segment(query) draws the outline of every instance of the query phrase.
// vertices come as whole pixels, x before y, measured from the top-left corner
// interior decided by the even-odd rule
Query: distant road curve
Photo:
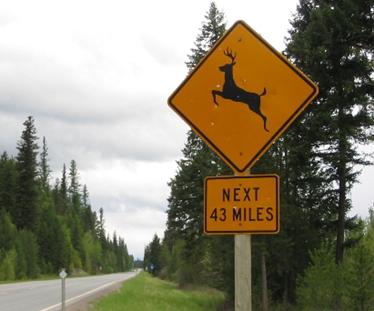
[[[0,285],[0,311],[54,311],[61,310],[61,280],[51,280],[49,281],[33,281],[18,283]],[[69,306],[87,298],[89,296],[94,295],[106,290],[118,283],[121,283],[135,276],[138,272],[126,272],[106,275],[72,278],[66,278],[66,305],[69,310]]]

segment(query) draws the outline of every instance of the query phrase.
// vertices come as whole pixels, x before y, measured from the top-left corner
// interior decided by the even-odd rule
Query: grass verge
[[[152,277],[147,273],[143,272],[134,278],[124,283],[120,291],[116,293],[107,296],[95,303],[94,308],[95,311],[121,311],[125,310],[138,311],[167,311],[169,310],[188,311],[192,310],[197,311],[210,311],[217,310],[219,306],[223,304],[224,300],[224,294],[216,290],[203,288],[183,290],[179,289],[175,283],[165,281]]]

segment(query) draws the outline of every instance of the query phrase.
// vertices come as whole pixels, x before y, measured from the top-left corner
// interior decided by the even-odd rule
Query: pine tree
[[[103,208],[101,207],[99,210],[99,216],[97,220],[96,221],[96,235],[98,238],[100,242],[103,249],[106,249],[107,247],[107,241],[105,233],[105,224]]]
[[[205,55],[222,36],[226,29],[226,24],[224,20],[224,13],[218,10],[215,3],[211,2],[209,10],[205,16],[205,20],[201,28],[200,33],[197,37],[195,44],[194,42],[195,47],[191,49],[191,53],[188,57],[188,61],[186,62],[187,68],[191,71],[195,68],[200,61]]]
[[[48,163],[48,149],[46,141],[46,139],[43,135],[42,153],[41,151],[40,158],[40,165],[39,170],[41,185],[42,189],[46,192],[50,191],[49,186],[49,181],[51,170]]]
[[[372,0],[345,0],[341,1],[325,0],[321,1],[307,0],[300,2],[297,13],[292,23],[293,28],[290,32],[290,38],[287,48],[287,55],[304,71],[320,84],[320,93],[316,108],[308,111],[313,115],[308,126],[309,133],[304,141],[312,146],[316,159],[322,160],[321,171],[330,185],[330,194],[326,199],[330,204],[330,210],[336,224],[336,262],[341,263],[343,259],[344,241],[344,232],[348,225],[346,215],[351,206],[348,194],[356,180],[359,173],[356,169],[357,165],[365,165],[369,163],[357,148],[357,144],[366,144],[373,140],[373,95],[374,91],[373,76],[373,63],[372,59],[374,35],[372,30],[374,26],[373,5]]]
[[[186,144],[183,152],[184,158],[178,162],[179,170],[174,179],[170,182],[171,194],[169,199],[168,222],[168,231],[178,230],[176,231],[186,232],[186,228],[190,228],[190,235],[201,234],[202,217],[203,181],[204,177],[210,175],[217,175],[224,165],[217,165],[220,161],[193,131],[189,131]],[[205,20],[202,26],[201,31],[196,40],[195,47],[191,49],[191,54],[187,56],[189,60],[186,64],[189,71],[193,70],[198,63],[215,43],[224,33],[226,26],[224,19],[224,14],[218,10],[214,2],[212,2],[208,12],[205,16]],[[209,171],[214,166],[213,172]],[[188,201],[185,196],[190,196]]]
[[[59,196],[58,194],[59,200],[59,206],[58,210],[60,214],[65,214],[68,208],[68,190],[67,181],[66,170],[66,166],[67,165],[63,164],[63,168],[62,172],[61,183],[59,190]]]
[[[100,209],[100,219],[96,218],[96,213],[92,212],[87,186],[82,187],[84,192],[80,192],[78,172],[75,161],[71,162],[68,179],[65,164],[63,168],[61,182],[57,179],[53,191],[50,191],[49,180],[50,171],[48,163],[48,151],[45,138],[43,138],[43,148],[38,167],[37,158],[38,147],[34,119],[30,116],[24,123],[25,128],[18,144],[18,154],[16,159],[10,158],[5,151],[0,158],[0,281],[38,277],[38,273],[56,273],[62,266],[72,271],[84,268],[90,273],[124,271],[131,268],[133,264],[133,258],[129,255],[123,238],[117,236],[112,243],[105,233],[103,209]]]
[[[80,186],[79,181],[79,176],[77,166],[75,160],[71,160],[70,164],[69,173],[69,185],[68,189],[69,207],[67,215],[69,226],[71,233],[71,241],[74,248],[77,252],[79,256],[80,260],[83,264],[87,262],[85,256],[86,256],[83,243],[83,239],[85,231],[84,224],[84,220],[82,216],[82,212],[83,210],[81,202]]]
[[[53,196],[56,209],[56,212],[60,215],[65,215],[65,214],[68,210],[69,203],[68,194],[67,178],[66,173],[66,166],[64,163],[63,166],[61,179],[56,179],[55,185],[53,191]]]
[[[284,302],[287,309],[287,303],[295,301],[296,279],[310,263],[309,253],[320,246],[321,241],[334,239],[334,232],[337,225],[339,196],[337,170],[332,163],[338,159],[338,153],[333,155],[331,146],[337,142],[332,138],[337,137],[337,123],[333,120],[338,109],[334,110],[326,104],[328,96],[335,92],[334,88],[327,90],[341,78],[329,76],[333,70],[328,65],[327,55],[340,45],[327,47],[326,44],[333,36],[325,36],[326,32],[340,26],[327,19],[325,13],[331,10],[343,11],[336,7],[337,1],[301,1],[298,13],[294,18],[286,55],[319,84],[321,94],[316,103],[311,104],[302,115],[292,124],[290,128],[259,161],[251,173],[263,173],[276,172],[281,178],[281,232],[275,237],[254,236],[253,262],[260,262],[260,254],[264,246],[271,261],[268,267],[269,285],[274,300]],[[362,130],[370,133],[369,127],[359,123],[365,119],[370,120],[370,105],[364,109],[369,115],[363,118],[359,117],[351,124],[345,124],[352,128],[346,132],[354,133]],[[351,175],[346,183],[351,186],[355,176],[352,165],[366,162],[354,156],[350,165]],[[350,230],[355,224],[355,219],[345,219],[344,230]],[[254,265],[254,278],[260,273]],[[355,139],[347,138],[348,142],[353,143]],[[353,123],[361,129],[354,129]],[[353,110],[360,110],[357,106]],[[317,30],[317,25],[322,28]],[[347,240],[343,245],[348,245]],[[350,14],[343,10],[345,14]]]
[[[171,260],[162,262],[169,262],[170,266],[165,269],[171,273],[177,270],[180,284],[191,282],[212,285],[226,291],[228,295],[228,300],[233,300],[233,237],[205,237],[202,232],[203,226],[203,184],[205,176],[213,176],[231,173],[230,169],[223,163],[193,131],[189,131],[183,153],[183,158],[178,161],[178,172],[169,184],[171,191],[168,201],[168,211],[167,228],[162,246],[164,254],[169,252]],[[223,34],[225,30],[224,14],[218,10],[215,4],[211,3],[209,10],[205,17],[202,27],[186,63],[188,70],[192,71],[208,51]],[[151,249],[146,249],[146,255],[150,256]]]
[[[80,208],[80,188],[78,172],[77,165],[75,161],[76,160],[71,160],[69,172],[69,178],[70,184],[68,190],[73,208],[76,213]]]
[[[146,267],[154,276],[159,275],[159,273],[161,269],[161,245],[159,237],[155,233],[153,237],[153,238],[149,245],[146,247],[145,254]]]
[[[37,157],[38,149],[36,131],[34,123],[34,118],[30,116],[23,124],[25,128],[22,133],[21,139],[18,143],[17,150],[18,148],[17,163],[17,182],[16,203],[15,208],[12,212],[13,220],[19,229],[29,229],[31,230],[36,228],[38,224],[39,213],[38,196],[38,186],[37,179],[38,175],[37,170]]]
[[[96,215],[96,214],[92,212],[91,206],[89,202],[89,195],[88,190],[86,185],[83,186],[82,201],[82,211],[81,213],[83,221],[84,227],[84,231],[90,231],[91,233],[95,233]]]
[[[66,166],[64,163],[62,173],[61,185],[60,189],[62,197],[67,200],[67,185],[66,170]]]
[[[43,272],[50,273],[54,273],[59,268],[58,264],[58,258],[55,257],[59,255],[59,247],[62,247],[57,241],[59,237],[57,233],[59,226],[57,218],[53,208],[51,205],[51,202],[45,202],[41,212],[40,223],[38,230],[38,238],[39,254],[42,264],[42,268]]]
[[[331,220],[330,201],[326,199],[331,191],[331,187],[326,180],[326,176],[321,170],[320,160],[315,157],[313,151],[313,146],[308,143],[308,113],[297,120],[289,129],[256,164],[251,173],[275,173],[280,176],[281,210],[281,231],[275,236],[253,236],[253,276],[259,280],[254,283],[259,283],[261,270],[256,268],[256,264],[263,264],[261,253],[272,259],[266,267],[268,278],[268,284],[274,301],[283,301],[284,308],[288,308],[288,303],[294,303],[297,278],[310,263],[308,254],[320,245],[322,240],[331,238]]]
[[[15,196],[16,174],[16,163],[14,159],[8,157],[7,153],[5,151],[0,158],[0,210],[3,209],[9,213],[13,212],[15,208]]]

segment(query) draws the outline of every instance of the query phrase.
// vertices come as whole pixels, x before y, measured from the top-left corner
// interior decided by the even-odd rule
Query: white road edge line
[[[91,295],[93,293],[102,289],[110,286],[121,281],[112,281],[114,282],[107,283],[101,286],[89,291],[77,296],[71,298],[67,300],[66,301],[66,305],[67,305],[75,300],[78,300],[83,297]],[[44,309],[39,310],[41,311],[47,311],[52,310],[57,307],[61,306],[61,302],[57,304],[53,305]]]

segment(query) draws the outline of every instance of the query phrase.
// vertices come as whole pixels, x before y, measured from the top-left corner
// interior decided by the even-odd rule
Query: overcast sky
[[[187,74],[185,63],[210,5],[210,0],[170,0],[104,1],[2,0],[0,4],[0,154],[4,151],[16,155],[16,143],[19,139],[23,128],[22,124],[29,115],[34,116],[39,137],[46,137],[49,150],[49,156],[54,178],[60,176],[63,163],[69,164],[71,159],[76,160],[80,174],[80,182],[88,187],[91,203],[94,209],[104,208],[107,231],[115,231],[124,238],[130,252],[138,258],[143,256],[144,246],[149,243],[156,232],[161,237],[165,228],[167,201],[169,194],[168,182],[175,174],[176,162],[180,157],[188,128],[167,105],[167,99]],[[228,28],[238,19],[244,20],[280,52],[285,48],[284,39],[290,26],[289,21],[296,8],[297,0],[228,0],[217,0],[216,4],[225,14]],[[373,167],[364,169],[361,179],[361,184],[356,186],[352,195],[354,206],[353,213],[365,217],[374,201],[374,195],[372,190],[374,171]]]

